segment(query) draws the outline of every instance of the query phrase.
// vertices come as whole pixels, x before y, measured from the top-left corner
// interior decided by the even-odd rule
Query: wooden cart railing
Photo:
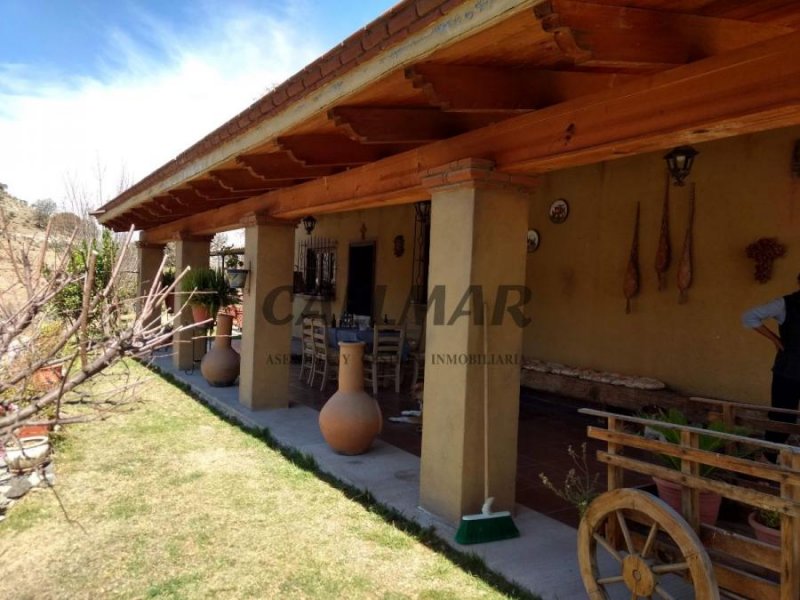
[[[588,427],[587,437],[607,443],[607,449],[598,452],[597,459],[608,465],[608,491],[624,489],[624,472],[631,471],[657,477],[682,485],[682,515],[688,525],[698,536],[709,556],[719,588],[734,598],[753,598],[768,600],[800,600],[800,449],[737,435],[584,408],[580,413],[605,419],[608,427]],[[752,508],[777,511],[781,517],[781,545],[776,547],[720,526],[700,524],[700,491],[715,492],[728,499]],[[777,452],[778,464],[764,463],[750,458],[707,451],[700,448],[701,436],[713,436],[725,443],[726,450],[743,449]],[[641,433],[646,427],[679,432],[679,444],[644,437]],[[607,536],[614,548],[632,542],[634,534],[619,531],[616,523],[612,522]],[[680,461],[680,471],[648,461],[659,455],[674,457]],[[743,424],[744,420],[738,406],[725,409],[725,422]],[[712,468],[717,475],[728,474],[728,481],[707,476]],[[743,479],[749,479],[752,485],[739,485]],[[653,538],[656,528],[654,524],[649,536]],[[639,544],[650,544],[640,539]],[[619,537],[625,533],[625,541]]]

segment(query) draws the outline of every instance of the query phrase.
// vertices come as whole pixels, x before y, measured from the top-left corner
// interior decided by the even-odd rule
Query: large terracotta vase
[[[211,386],[228,386],[233,385],[239,375],[240,365],[240,355],[231,347],[232,317],[220,312],[217,316],[217,335],[210,351],[201,360],[201,373]]]
[[[339,453],[349,455],[361,454],[367,451],[382,428],[382,414],[377,403],[364,389],[363,364],[364,342],[340,342],[339,381],[338,391],[326,402],[319,415],[319,422],[322,435],[331,448]]]
[[[717,522],[721,501],[721,496],[713,492],[701,491],[699,496],[700,508],[700,520],[702,524],[713,525]],[[682,510],[681,496],[682,486],[673,482],[653,477],[660,498],[680,514]]]

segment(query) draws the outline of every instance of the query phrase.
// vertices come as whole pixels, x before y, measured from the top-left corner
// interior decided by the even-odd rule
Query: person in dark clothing
[[[776,349],[776,355],[772,370],[771,399],[771,406],[775,408],[797,410],[800,399],[800,290],[753,308],[743,314],[742,321],[744,326],[752,329],[772,342]],[[796,424],[796,416],[790,413],[770,412],[768,417],[772,420]],[[786,443],[789,434],[784,432],[766,431],[765,439],[772,442]],[[764,323],[772,318],[779,324],[777,334]],[[800,286],[800,274],[797,282]]]

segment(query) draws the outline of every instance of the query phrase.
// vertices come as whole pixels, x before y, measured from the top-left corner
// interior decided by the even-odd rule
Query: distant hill
[[[16,225],[22,227],[28,227],[36,229],[36,224],[35,211],[25,201],[15,197],[9,193],[4,185],[0,184],[0,207],[5,213],[7,219]]]

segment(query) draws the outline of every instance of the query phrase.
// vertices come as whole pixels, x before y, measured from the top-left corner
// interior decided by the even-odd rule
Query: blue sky
[[[114,196],[121,182],[140,179],[308,63],[395,4],[397,0],[370,0],[338,2],[332,0],[228,1],[0,0],[0,181],[8,185],[10,192],[28,201],[49,197],[66,204],[70,193],[84,195],[95,205]]]

